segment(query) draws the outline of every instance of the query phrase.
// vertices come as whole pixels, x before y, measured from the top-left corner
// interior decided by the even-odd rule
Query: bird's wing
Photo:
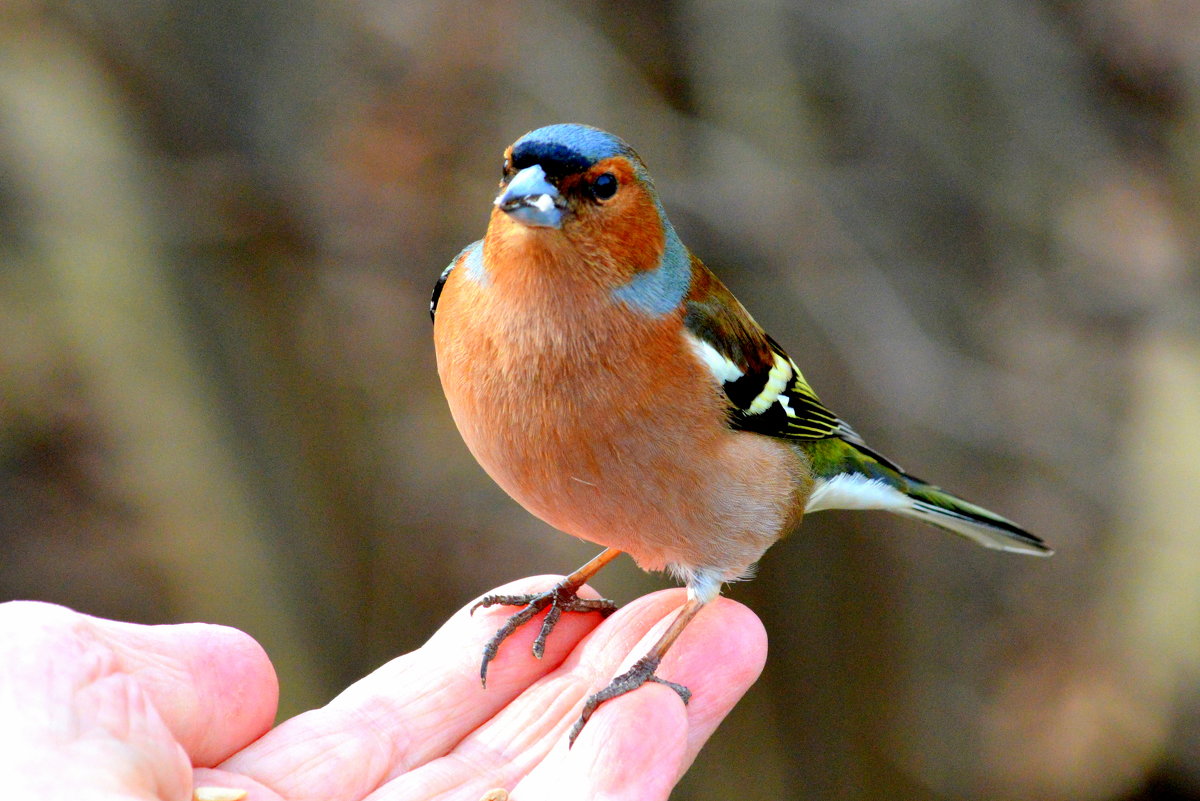
[[[432,321],[436,321],[436,311],[438,302],[445,284],[450,274],[455,267],[463,258],[469,254],[474,254],[477,248],[481,247],[482,239],[469,245],[457,254],[448,266],[443,270],[434,286],[430,303],[430,315]]]
[[[893,463],[869,449],[860,435],[822,403],[795,363],[773,339],[765,333],[733,295],[698,260],[693,259],[693,282],[686,300],[685,324],[693,349],[721,385],[731,404],[729,422],[734,428],[787,439],[811,441],[837,437],[868,453],[890,467],[899,470]]]
[[[729,425],[734,428],[794,441],[805,452],[813,478],[812,491],[806,501],[806,513],[830,508],[883,509],[919,519],[967,537],[988,547],[1043,556],[1053,553],[1040,539],[1008,520],[912,476],[890,460],[868,447],[853,429],[822,404],[793,361],[760,327],[724,286],[693,257],[692,284],[685,302],[685,323],[689,343],[699,360],[705,363],[729,399]]]
[[[443,270],[434,286],[430,303],[430,311],[431,321],[436,321],[436,311],[438,302],[444,286],[458,259],[456,259]]]

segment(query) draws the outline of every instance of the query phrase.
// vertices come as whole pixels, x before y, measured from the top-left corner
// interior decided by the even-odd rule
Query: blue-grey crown
[[[529,132],[514,143],[512,150],[512,165],[517,171],[538,163],[548,176],[557,177],[582,172],[601,160],[620,155],[636,158],[635,154],[627,144],[612,134],[593,127],[579,124],[554,124]]]

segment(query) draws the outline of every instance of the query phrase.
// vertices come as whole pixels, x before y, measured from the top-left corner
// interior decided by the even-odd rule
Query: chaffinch
[[[659,661],[690,620],[728,582],[747,577],[766,549],[799,523],[804,513],[827,509],[881,509],[922,520],[994,549],[1044,556],[1053,552],[1039,539],[1014,523],[916,478],[865,444],[862,437],[822,404],[796,365],[698,258],[688,251],[669,221],[643,162],[626,143],[609,133],[583,125],[558,123],[527,133],[505,151],[502,179],[485,237],[464,249],[439,278],[431,304],[439,374],[454,419],[470,451],[494,480],[529,511],[561,531],[606,546],[606,550],[543,594],[522,597],[490,596],[479,605],[522,605],[486,646],[480,673],[485,685],[488,665],[505,637],[549,606],[533,650],[540,658],[547,635],[564,611],[612,611],[612,602],[577,598],[576,589],[622,551],[647,570],[668,570],[687,584],[687,601],[660,640],[627,672],[588,699],[571,735],[572,742],[598,704],[652,681],[670,685],[688,702],[688,690],[654,675]]]

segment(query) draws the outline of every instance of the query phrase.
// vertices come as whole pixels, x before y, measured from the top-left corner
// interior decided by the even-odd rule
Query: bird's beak
[[[515,175],[494,202],[496,206],[514,219],[528,226],[537,227],[559,228],[565,211],[560,204],[561,197],[559,191],[546,178],[543,168],[539,165],[533,165],[522,170]]]

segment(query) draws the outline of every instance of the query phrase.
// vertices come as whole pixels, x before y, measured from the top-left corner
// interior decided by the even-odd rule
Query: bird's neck
[[[581,366],[609,351],[623,352],[669,324],[667,315],[650,315],[616,300],[614,290],[624,285],[621,277],[603,254],[583,252],[558,233],[534,229],[485,238],[479,312],[488,318],[489,335],[508,352],[537,363],[545,359],[563,358]]]

